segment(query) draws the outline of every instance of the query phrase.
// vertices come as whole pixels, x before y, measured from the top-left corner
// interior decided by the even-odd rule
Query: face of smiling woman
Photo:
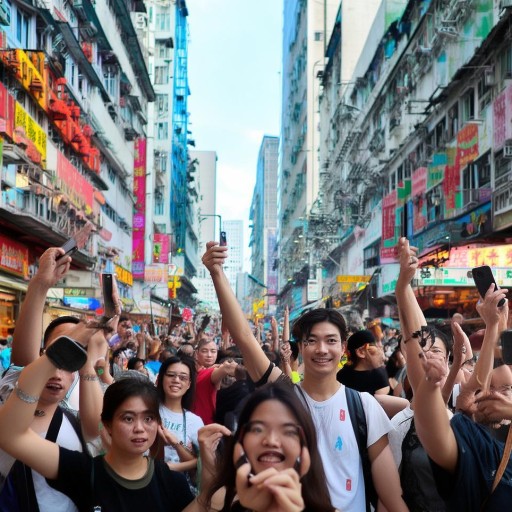
[[[302,445],[302,433],[296,419],[289,409],[279,401],[274,399],[264,401],[256,407],[248,423],[245,427],[242,442],[243,447],[251,465],[252,471],[256,474],[270,467],[274,467],[278,471],[294,467],[297,460],[301,453]]]

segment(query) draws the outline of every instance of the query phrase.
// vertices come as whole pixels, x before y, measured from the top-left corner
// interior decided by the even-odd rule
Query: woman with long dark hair
[[[210,510],[231,511],[285,511],[328,512],[336,510],[331,504],[322,463],[318,450],[315,429],[309,414],[289,385],[272,383],[257,389],[249,398],[240,415],[237,429],[234,436],[226,439],[222,463],[208,494],[207,505]]]
[[[162,420],[160,431],[161,436],[165,443],[164,458],[170,469],[186,472],[189,483],[194,491],[195,471],[197,467],[198,439],[198,431],[203,425],[202,419],[190,411],[194,397],[196,381],[196,372],[194,360],[188,356],[178,355],[169,358],[163,362],[160,368],[157,381],[157,389],[160,400],[160,413]]]

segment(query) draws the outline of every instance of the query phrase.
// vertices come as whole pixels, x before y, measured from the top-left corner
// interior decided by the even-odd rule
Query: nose
[[[280,443],[280,438],[278,434],[272,429],[269,429],[269,430],[265,432],[263,439],[263,444],[267,446],[278,446]]]
[[[134,431],[143,431],[144,429],[144,420],[141,418],[137,418],[134,422]]]

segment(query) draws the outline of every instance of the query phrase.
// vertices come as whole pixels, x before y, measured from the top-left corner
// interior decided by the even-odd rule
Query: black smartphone
[[[74,237],[72,237],[66,241],[61,247],[65,252],[65,254],[59,257],[59,258],[74,254],[78,249],[77,243]]]
[[[486,265],[483,266],[472,268],[472,276],[475,282],[475,284],[481,297],[483,298],[492,284],[494,284],[495,290],[499,288],[498,287],[495,281],[492,271],[490,267]],[[498,307],[502,307],[505,302],[505,299],[501,299],[498,304]]]
[[[115,278],[114,274],[110,273],[102,273],[101,276],[101,280],[102,292],[104,303],[104,316],[108,318],[114,317],[116,313],[115,303],[113,299],[114,280]]]
[[[512,365],[512,330],[506,330],[501,332],[500,339],[501,343],[502,359],[503,363],[508,365]]]
[[[227,244],[227,240],[226,233],[225,231],[221,231],[220,234],[220,246],[226,246]]]

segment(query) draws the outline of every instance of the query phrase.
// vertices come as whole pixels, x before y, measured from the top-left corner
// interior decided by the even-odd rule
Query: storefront
[[[5,338],[14,331],[15,323],[24,294],[27,289],[27,283],[29,275],[29,252],[27,247],[3,235],[0,235],[0,338]]]

